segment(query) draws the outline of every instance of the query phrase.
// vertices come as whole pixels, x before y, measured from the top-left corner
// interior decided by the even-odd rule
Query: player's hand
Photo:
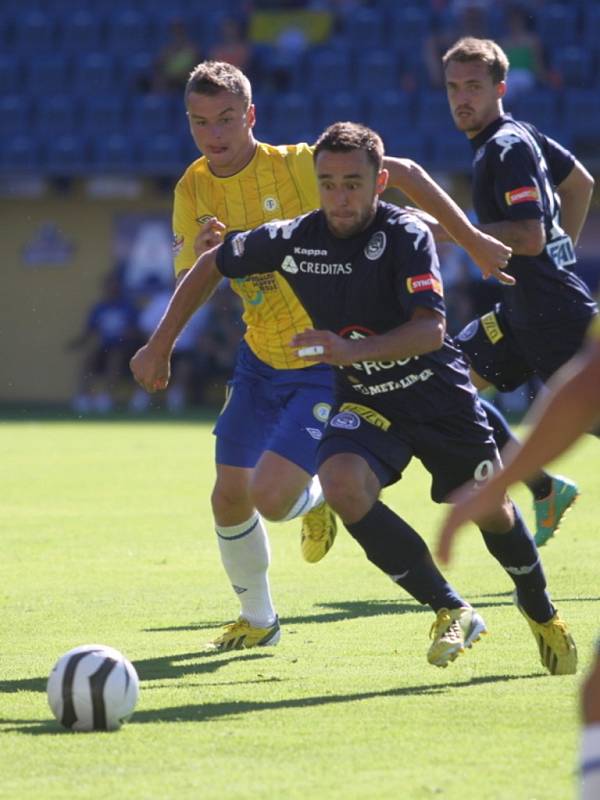
[[[194,243],[194,250],[197,257],[201,256],[203,253],[221,243],[226,229],[226,226],[215,217],[212,217],[208,220],[201,224],[201,228],[196,237]]]
[[[453,505],[446,517],[440,530],[435,553],[438,560],[443,564],[449,563],[453,543],[460,528],[470,521],[482,520],[499,508],[504,498],[504,488],[498,485],[469,483],[452,493],[449,500]]]
[[[139,385],[148,392],[152,393],[166,388],[170,378],[170,358],[162,356],[154,351],[151,345],[147,344],[138,350],[130,360],[129,365],[134,378]]]
[[[312,362],[316,361],[339,366],[351,364],[356,360],[352,354],[352,342],[329,331],[308,329],[292,338],[290,345],[299,357]]]
[[[507,267],[512,254],[512,249],[493,237],[478,230],[474,245],[468,250],[469,254],[481,271],[484,278],[495,277],[502,283],[506,285],[515,285],[516,279],[512,276],[504,272]]]

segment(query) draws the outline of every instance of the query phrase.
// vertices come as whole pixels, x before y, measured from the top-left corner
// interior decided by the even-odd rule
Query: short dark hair
[[[252,88],[249,80],[243,72],[234,66],[226,62],[214,61],[204,61],[197,65],[191,72],[185,87],[184,99],[186,100],[191,92],[213,96],[220,92],[225,91],[241,97],[244,101],[246,109],[252,104]]]
[[[361,150],[365,152],[369,161],[373,164],[377,173],[381,171],[383,165],[384,147],[381,137],[373,130],[361,124],[352,122],[336,122],[327,128],[320,136],[314,146],[313,156],[315,161],[321,151],[340,152],[344,153]]]
[[[479,61],[485,63],[492,78],[493,83],[496,84],[506,80],[510,65],[509,60],[502,48],[491,39],[483,39],[472,37],[463,37],[450,47],[441,59],[445,70],[451,61],[462,62]]]

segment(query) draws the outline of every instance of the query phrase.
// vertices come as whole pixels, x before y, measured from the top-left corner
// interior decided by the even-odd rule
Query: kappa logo
[[[421,241],[426,235],[426,229],[423,223],[419,223],[413,220],[404,224],[404,227],[407,232],[415,235],[417,237],[413,243],[414,251],[418,250],[419,245]]]
[[[364,250],[365,256],[370,260],[377,260],[383,253],[386,247],[387,239],[385,232],[381,231],[376,231],[371,237]]]
[[[266,228],[268,232],[270,239],[275,239],[280,233],[284,240],[290,239],[293,232],[300,224],[306,215],[290,220],[275,220],[266,224]]]
[[[232,250],[235,256],[240,257],[244,254],[245,250],[245,242],[250,232],[248,231],[242,233],[236,234],[231,240],[231,244]]]
[[[337,414],[330,420],[330,426],[346,430],[353,430],[358,429],[361,424],[361,419],[355,412],[342,412]]]
[[[281,268],[282,270],[291,274],[295,274],[299,272],[299,268],[293,257],[291,255],[287,255],[284,259],[281,264]]]
[[[495,137],[494,141],[496,142],[501,149],[500,156],[500,161],[503,162],[506,155],[514,145],[519,143],[521,140],[519,137],[513,134],[500,135],[502,136]]]

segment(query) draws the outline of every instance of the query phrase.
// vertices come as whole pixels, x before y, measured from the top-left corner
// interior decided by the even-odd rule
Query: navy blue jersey
[[[514,287],[501,285],[502,299],[507,318],[514,327],[525,329],[557,326],[562,321],[571,321],[589,318],[597,309],[586,285],[573,271],[576,261],[573,243],[560,226],[560,199],[555,188],[571,173],[575,158],[557,143],[546,137],[530,124],[514,120],[509,114],[497,119],[470,141],[475,150],[474,163],[473,202],[479,221],[484,224],[508,220],[542,220],[548,243],[538,256],[512,255],[507,272],[518,280]]]
[[[437,256],[430,231],[418,218],[397,207],[381,202],[372,223],[363,231],[349,238],[337,238],[329,231],[324,214],[319,210],[288,221],[276,221],[228,238],[217,253],[217,265],[222,274],[230,278],[242,278],[254,273],[277,272],[285,278],[311,318],[316,329],[330,330],[344,337],[354,339],[386,333],[410,320],[417,307],[424,307],[445,314],[442,285]],[[472,406],[473,390],[464,358],[449,336],[437,352],[396,361],[366,361],[335,369],[337,398],[360,400],[390,416],[426,421]]]

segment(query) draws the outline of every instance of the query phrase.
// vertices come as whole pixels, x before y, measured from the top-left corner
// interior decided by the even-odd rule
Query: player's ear
[[[376,180],[376,193],[381,194],[387,188],[389,177],[389,171],[386,169],[382,169],[378,174]]]
[[[246,113],[246,118],[249,129],[251,129],[254,127],[256,120],[256,109],[254,104],[251,104],[248,109]]]
[[[499,99],[503,99],[505,95],[507,90],[507,85],[506,81],[501,81],[496,85],[497,95]]]

